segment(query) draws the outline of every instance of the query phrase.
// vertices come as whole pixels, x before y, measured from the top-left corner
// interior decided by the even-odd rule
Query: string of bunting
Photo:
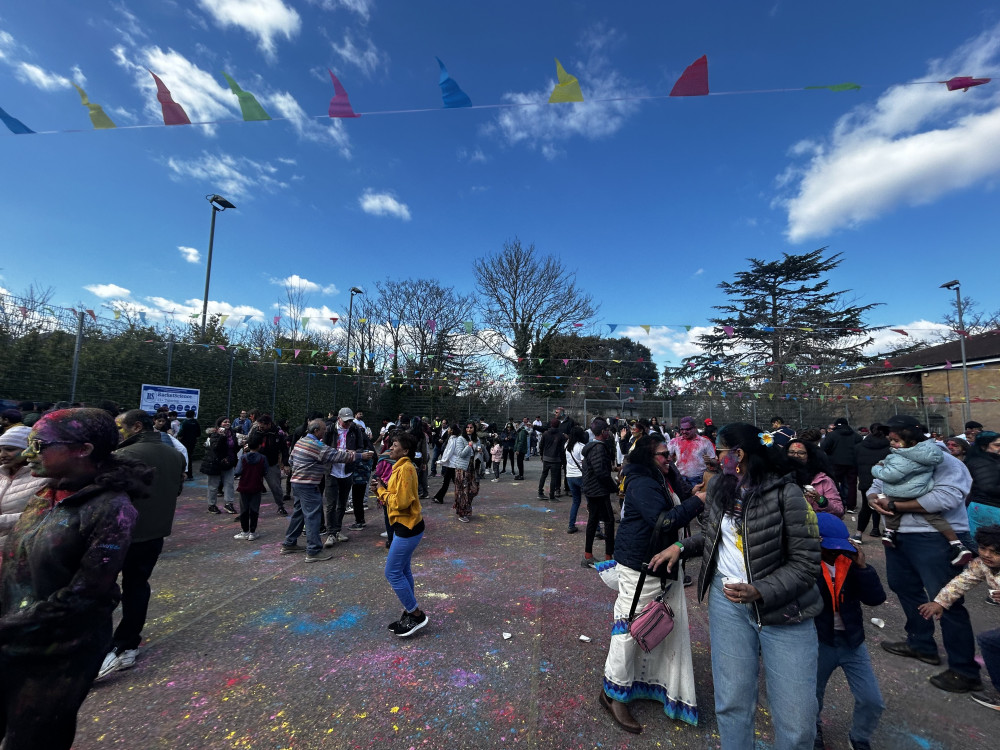
[[[674,84],[669,94],[585,99],[579,80],[565,70],[559,60],[555,58],[557,82],[546,102],[510,102],[473,105],[472,100],[451,76],[443,62],[436,57],[439,69],[438,85],[441,91],[442,109],[503,109],[554,104],[590,102],[601,103],[699,96],[776,93],[823,90],[835,93],[860,90],[861,84],[851,82],[790,88],[736,91],[709,91],[707,56],[702,56],[688,66]],[[147,68],[155,86],[155,95],[161,109],[163,124],[118,126],[98,103],[92,102],[83,88],[74,84],[82,106],[86,109],[94,130],[127,129],[191,125],[213,125],[240,122],[290,120],[294,118],[273,118],[264,108],[253,94],[245,90],[226,72],[221,73],[238,104],[242,120],[228,119],[192,122],[182,104],[176,101],[163,79]],[[347,91],[332,71],[328,70],[334,91],[325,115],[313,116],[313,119],[326,118],[354,119],[364,116],[403,114],[437,111],[441,108],[426,108],[355,112]],[[79,128],[35,131],[19,119],[0,108],[0,119],[12,135],[28,135],[79,132]],[[896,85],[913,85],[936,84],[946,86],[949,91],[964,90],[990,83],[989,77],[956,76],[948,80],[910,82]]]

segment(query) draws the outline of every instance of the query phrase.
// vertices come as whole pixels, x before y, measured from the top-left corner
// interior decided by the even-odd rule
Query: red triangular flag
[[[899,333],[905,336],[906,336],[910,335],[903,329],[890,329],[891,331]]]
[[[171,93],[166,87],[161,79],[155,74],[149,71],[154,79],[157,89],[157,98],[161,105],[164,123],[166,125],[180,125],[185,124],[190,125],[191,123],[183,107],[172,99]]]
[[[86,309],[85,312],[96,322],[97,318],[94,310],[92,309]]]
[[[945,82],[948,90],[953,91],[959,89],[966,91],[970,88],[991,82],[991,78],[976,78],[965,76],[960,77],[955,77]]]
[[[684,72],[674,85],[670,93],[670,97],[679,96],[704,96],[709,94],[707,56],[704,55],[686,68]]]

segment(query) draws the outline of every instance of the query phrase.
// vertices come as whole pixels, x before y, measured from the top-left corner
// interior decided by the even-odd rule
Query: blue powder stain
[[[926,739],[911,733],[909,736],[915,742],[918,747],[927,749],[928,750],[933,747],[930,741]]]
[[[364,611],[357,608],[351,608],[346,611],[335,620],[329,623],[326,629],[335,630],[341,630],[351,628],[357,625],[364,615]]]
[[[455,566],[462,566],[466,565],[464,560],[459,558],[456,558],[449,561]]]
[[[261,554],[262,552],[262,550],[255,550],[250,553],[251,556],[256,556]]]

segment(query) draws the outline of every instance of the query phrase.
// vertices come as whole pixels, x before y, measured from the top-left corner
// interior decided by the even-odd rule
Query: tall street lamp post
[[[350,363],[351,330],[353,321],[353,299],[356,294],[364,294],[363,290],[356,286],[351,288],[350,293],[349,312],[347,336],[347,344],[346,359],[348,366]],[[358,374],[359,382],[360,384],[360,371]]]
[[[214,237],[216,218],[216,214],[227,209],[236,209],[235,205],[221,196],[216,194],[205,196],[211,205],[212,211],[209,248],[206,269],[206,276],[201,325],[201,338],[204,343],[206,333],[207,311],[213,253]]]
[[[939,288],[955,289],[956,294],[957,310],[959,326],[960,347],[962,362],[962,368],[965,400],[963,406],[963,429],[964,427],[964,422],[971,420],[971,405],[969,384],[965,340],[966,334],[963,317],[963,308],[959,280],[953,280],[943,284]]]

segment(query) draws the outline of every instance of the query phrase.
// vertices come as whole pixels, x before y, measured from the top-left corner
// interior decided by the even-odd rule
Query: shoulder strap
[[[635,614],[647,574],[648,570],[648,564],[644,562],[641,569],[640,576],[637,582],[628,618],[629,622],[634,618]]]

